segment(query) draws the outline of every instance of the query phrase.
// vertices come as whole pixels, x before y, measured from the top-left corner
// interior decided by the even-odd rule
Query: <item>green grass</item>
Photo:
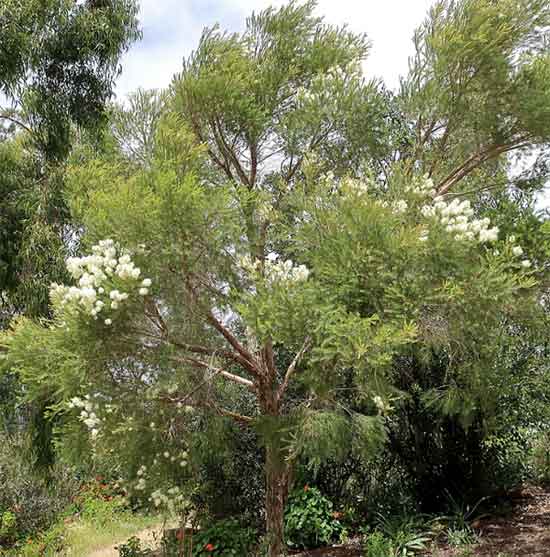
[[[85,519],[77,521],[66,528],[65,541],[66,548],[65,555],[69,557],[84,557],[96,551],[125,541],[130,537],[145,529],[158,526],[163,521],[157,516],[148,516],[125,512],[117,514],[115,520],[100,524],[93,520]]]
[[[162,525],[162,517],[155,515],[145,515],[131,512],[124,508],[121,498],[115,498],[110,501],[90,498],[85,500],[79,513],[68,517],[44,532],[10,550],[0,551],[1,557],[86,557],[114,545],[123,543],[130,537],[144,530]]]

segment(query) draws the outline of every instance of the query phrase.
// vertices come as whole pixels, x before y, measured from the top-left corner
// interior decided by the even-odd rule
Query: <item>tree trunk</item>
[[[288,473],[286,464],[282,462],[276,448],[268,447],[266,451],[266,499],[265,503],[266,515],[266,528],[269,546],[268,557],[279,557],[285,553],[284,530],[284,509],[288,493]]]

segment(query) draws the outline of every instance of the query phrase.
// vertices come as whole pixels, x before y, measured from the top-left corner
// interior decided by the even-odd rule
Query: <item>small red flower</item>
[[[307,492],[310,488],[308,484],[306,484],[303,489],[304,489],[304,492]]]
[[[215,549],[213,544],[209,543],[205,545],[205,550],[209,552],[211,552]]]

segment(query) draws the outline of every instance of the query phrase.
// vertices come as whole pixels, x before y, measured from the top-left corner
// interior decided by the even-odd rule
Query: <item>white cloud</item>
[[[142,42],[134,45],[122,61],[123,72],[118,82],[117,92],[121,97],[138,87],[151,88],[162,88],[169,84],[174,73],[181,71],[182,61],[196,46],[203,28],[218,23],[224,30],[237,31],[243,28],[245,19],[251,12],[261,10],[271,5],[278,6],[284,4],[283,0],[173,0],[142,0],[140,14],[144,37]],[[319,0],[317,12],[325,17],[327,22],[340,25],[346,24],[352,30],[359,33],[366,32],[372,44],[372,51],[365,64],[365,70],[368,76],[382,77],[389,87],[398,86],[398,76],[406,73],[408,57],[412,54],[412,35],[414,30],[423,19],[433,0]]]

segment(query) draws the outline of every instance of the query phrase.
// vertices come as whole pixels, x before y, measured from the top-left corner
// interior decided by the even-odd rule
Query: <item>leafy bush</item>
[[[428,528],[422,516],[418,515],[411,516],[405,515],[397,515],[390,517],[379,516],[377,531],[388,541],[389,554],[387,553],[388,557],[409,557],[425,551],[433,535],[432,529]]]
[[[250,554],[252,548],[257,539],[257,532],[253,529],[249,527],[242,527],[240,523],[233,519],[218,521],[202,530],[193,536],[193,557],[243,557]]]
[[[546,485],[550,483],[550,433],[546,432],[538,437],[534,443],[531,460],[532,460],[533,474],[534,478],[539,482]]]
[[[135,537],[130,537],[126,543],[116,547],[118,551],[120,557],[146,557],[150,556],[151,552],[149,550],[141,548],[141,544],[139,539]]]
[[[54,523],[62,511],[68,506],[78,487],[78,483],[67,468],[58,465],[50,472],[49,479],[43,476],[31,466],[23,441],[17,437],[11,436],[0,438],[0,508],[0,512],[3,522],[3,527],[8,528],[6,521],[9,522],[9,535],[11,539],[44,530]]]
[[[334,513],[332,502],[328,499],[316,488],[307,486],[294,491],[289,499],[285,514],[285,532],[287,543],[290,547],[313,548],[328,544],[338,539],[344,532],[343,526],[338,519],[340,513]]]
[[[241,523],[259,529],[262,525],[262,508],[265,497],[263,474],[264,453],[258,446],[257,434],[251,430],[243,430],[224,420],[216,418],[205,421],[197,430],[191,441],[190,453],[197,473],[195,490],[192,496],[192,501],[195,507],[200,509],[201,515],[208,515],[215,521],[238,515]],[[230,405],[245,415],[254,411],[247,402],[234,395]]]
[[[367,535],[364,541],[363,548],[366,557],[388,557],[391,553],[391,543],[381,532],[376,531]]]
[[[4,511],[0,517],[0,542],[7,540],[13,539],[15,537],[16,529],[16,517],[14,513],[8,510],[9,511]]]

